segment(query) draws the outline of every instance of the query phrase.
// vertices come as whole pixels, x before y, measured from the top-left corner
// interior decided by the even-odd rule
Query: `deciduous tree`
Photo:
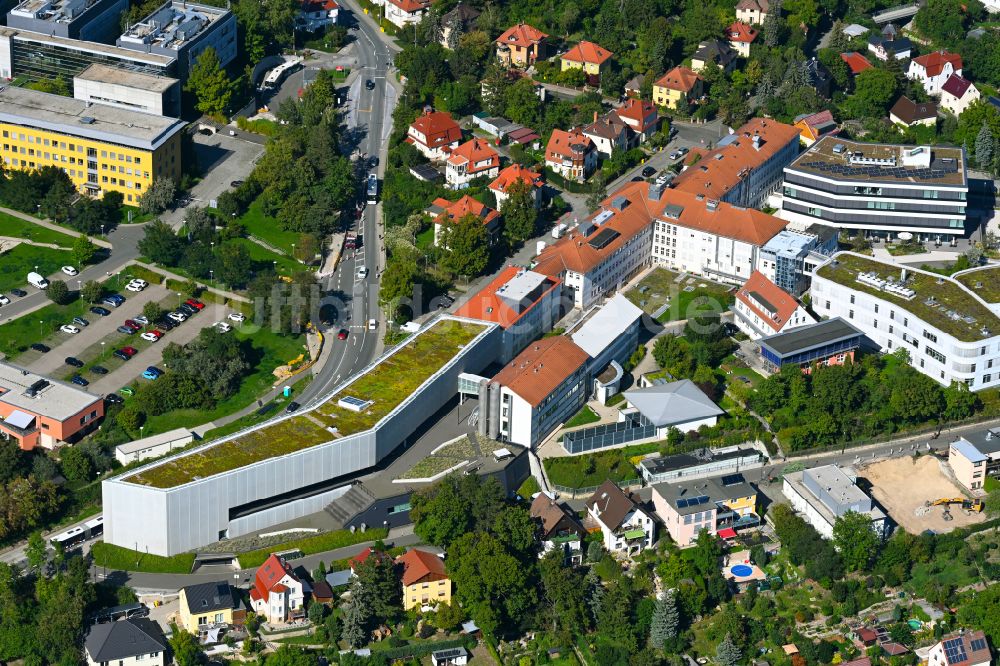
[[[228,108],[232,93],[232,84],[218,57],[214,48],[210,46],[199,54],[190,70],[186,90],[193,93],[197,99],[196,106],[197,110],[204,114],[212,116],[223,116]]]

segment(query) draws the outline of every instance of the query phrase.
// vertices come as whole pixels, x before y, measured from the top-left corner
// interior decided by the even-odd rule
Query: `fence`
[[[577,454],[646,440],[657,437],[657,428],[643,419],[637,421],[627,420],[611,424],[606,424],[565,433],[562,444],[565,450],[571,454]]]
[[[575,498],[584,495],[589,495],[595,492],[601,486],[594,486],[574,488],[552,484],[552,488],[558,493]],[[637,478],[614,482],[618,487],[624,489],[632,487],[638,487],[642,485],[642,480]]]

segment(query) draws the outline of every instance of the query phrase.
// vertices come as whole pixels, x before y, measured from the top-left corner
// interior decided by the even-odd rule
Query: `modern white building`
[[[1000,320],[980,298],[957,280],[916,269],[886,263],[856,253],[840,252],[817,270],[811,288],[812,306],[817,315],[826,318],[840,317],[855,326],[887,354],[905,348],[914,368],[946,386],[959,381],[974,391],[997,385],[1000,380]]]
[[[783,290],[795,296],[799,296],[808,288],[813,270],[838,250],[838,234],[836,229],[815,223],[804,230],[784,229],[762,246],[757,256],[756,270]]]
[[[887,536],[888,522],[885,513],[874,504],[869,496],[856,485],[856,475],[851,471],[832,464],[797,472],[785,473],[783,477],[783,492],[793,508],[825,538],[832,539],[834,526],[837,519],[850,511],[866,515],[871,519],[873,530],[882,538]]]
[[[608,299],[605,303],[583,318],[567,333],[577,345],[587,353],[591,359],[589,366],[595,376],[611,363],[625,364],[638,345],[639,333],[644,313],[623,294],[619,293]]]
[[[626,493],[611,481],[605,481],[586,502],[588,517],[601,531],[604,548],[610,552],[632,557],[651,547],[654,543],[656,523],[652,515],[643,508],[633,497]]]
[[[737,292],[733,308],[735,325],[753,340],[785,332],[794,328],[814,324],[816,320],[795,297],[781,289],[759,272],[755,271],[748,280]]]
[[[91,65],[73,79],[73,92],[76,99],[163,116],[180,117],[181,87],[177,79],[131,71],[96,63]]]
[[[194,441],[194,434],[186,428],[178,428],[173,430],[118,445],[115,450],[115,457],[123,465],[138,461],[159,457],[176,448],[182,448]]]
[[[625,391],[624,396],[626,405],[620,409],[620,421],[632,415],[637,415],[656,428],[651,439],[664,439],[672,427],[684,432],[696,431],[703,426],[710,427],[716,425],[719,416],[726,414],[688,378],[674,382],[656,383],[651,386]]]
[[[101,42],[112,40],[117,32],[119,16],[130,4],[125,0],[22,0],[7,13],[6,25],[11,28],[76,40],[83,40]]]

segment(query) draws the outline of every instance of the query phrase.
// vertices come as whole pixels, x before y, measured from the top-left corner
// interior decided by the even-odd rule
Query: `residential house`
[[[927,659],[927,666],[988,666],[992,663],[992,657],[986,634],[981,630],[970,630],[957,634],[953,634],[944,638],[930,649]]]
[[[758,271],[754,271],[748,280],[737,292],[733,308],[734,322],[739,329],[755,340],[785,332],[791,329],[816,323],[816,320],[795,297],[783,290]]]
[[[700,43],[698,48],[691,58],[691,69],[696,72],[700,72],[711,62],[727,72],[733,68],[738,57],[737,52],[726,42],[716,39],[712,39]]]
[[[653,546],[655,534],[655,520],[631,495],[626,493],[611,481],[607,480],[599,486],[593,495],[587,500],[586,505],[589,519],[601,531],[604,548],[610,552],[632,557]]]
[[[578,128],[565,131],[557,128],[553,130],[546,148],[545,165],[564,178],[581,182],[587,179],[597,166],[598,155],[595,143]]]
[[[273,554],[256,571],[250,593],[251,605],[256,614],[272,624],[279,624],[304,615],[306,589],[304,583],[294,574],[290,565],[280,556]]]
[[[783,493],[793,508],[825,538],[832,539],[834,525],[837,519],[850,511],[866,515],[871,520],[872,528],[881,538],[887,535],[887,518],[884,512],[872,503],[872,499],[856,485],[856,475],[848,468],[840,468],[834,464],[783,474]]]
[[[640,99],[642,94],[642,89],[645,83],[645,75],[641,74],[637,74],[625,84],[624,91],[626,96],[631,99]]]
[[[986,479],[1000,477],[1000,431],[985,429],[966,434],[950,444],[948,461],[956,480],[966,488],[972,491],[983,490]]]
[[[841,58],[847,65],[852,75],[856,76],[862,72],[873,67],[872,63],[863,55],[853,51],[851,52],[846,52],[841,54]]]
[[[542,546],[540,558],[553,549],[559,549],[564,553],[567,563],[582,564],[582,543],[587,532],[574,513],[555,499],[555,495],[542,491],[535,496],[530,507],[530,517],[538,523],[539,536]]]
[[[431,662],[432,666],[466,666],[471,658],[469,652],[463,647],[449,648],[435,651],[431,653]]]
[[[435,111],[428,107],[423,114],[414,120],[408,128],[406,142],[411,144],[422,154],[430,160],[445,160],[459,144],[462,138],[462,132],[460,127],[447,112]]]
[[[614,151],[626,151],[632,148],[634,133],[628,125],[618,118],[616,113],[612,111],[599,118],[595,112],[594,121],[582,128],[582,133],[592,141],[599,155],[610,158]]]
[[[545,56],[547,34],[527,24],[521,23],[509,28],[499,37],[494,41],[497,45],[497,56],[501,63],[507,66],[514,66],[524,68],[530,67],[539,59]]]
[[[179,605],[180,625],[189,632],[197,636],[211,628],[222,626],[242,626],[245,620],[246,610],[238,595],[227,581],[201,583],[181,588],[179,595]]]
[[[463,2],[459,2],[452,10],[444,14],[440,20],[441,31],[440,44],[446,48],[453,48],[457,45],[459,36],[475,29],[481,11]]]
[[[515,163],[501,170],[495,180],[489,184],[489,189],[494,195],[498,209],[502,208],[508,197],[508,188],[518,181],[526,185],[536,207],[541,209],[543,188],[544,183],[541,174]]]
[[[428,610],[442,603],[451,605],[452,584],[446,570],[445,563],[441,557],[428,551],[413,548],[396,559],[396,564],[402,567],[401,582],[403,589],[403,607],[406,612],[412,609]]]
[[[359,566],[367,561],[369,557],[374,557],[377,562],[388,558],[388,554],[380,550],[376,550],[371,547],[366,547],[357,554],[349,559],[348,563],[350,570],[352,576],[356,575],[356,571]]]
[[[843,28],[842,33],[849,38],[859,37],[869,32],[870,29],[857,23],[853,24],[849,24]]]
[[[339,16],[339,4],[334,0],[302,0],[297,18],[295,22],[297,28],[309,32],[313,32],[337,23]]]
[[[961,115],[964,111],[981,97],[979,90],[971,82],[957,74],[953,74],[941,87],[940,107],[957,116]]]
[[[600,85],[601,75],[610,67],[613,54],[595,43],[587,41],[581,41],[561,56],[561,71],[566,71],[572,69],[580,69],[585,73],[587,85],[596,87]]]
[[[750,47],[754,40],[758,37],[759,31],[753,28],[747,23],[737,20],[726,29],[726,35],[729,41],[729,44],[741,57],[748,58],[750,54]]]
[[[500,213],[468,195],[464,195],[459,200],[452,202],[442,198],[437,198],[427,210],[432,214],[436,213],[434,220],[434,245],[440,247],[445,247],[445,230],[448,225],[455,223],[468,215],[472,215],[482,221],[486,228],[489,245],[494,244],[499,237],[500,227]]]
[[[755,25],[763,25],[766,19],[769,6],[769,0],[739,0],[736,6],[736,20],[745,23]]]
[[[664,76],[654,83],[653,90],[653,101],[657,106],[675,109],[683,103],[689,104],[703,95],[703,80],[694,70],[680,65],[667,72]]]
[[[722,476],[654,485],[652,497],[654,508],[674,542],[681,547],[693,545],[702,531],[725,537],[735,536],[735,530],[760,525],[760,518],[756,515],[757,491],[739,472]]]
[[[589,356],[569,338],[564,336],[553,336],[539,340],[529,345],[488,382],[487,389],[491,394],[499,394],[499,409],[493,409],[492,402],[485,409],[481,406],[480,420],[485,420],[489,437],[528,447],[534,447],[581,408],[586,400],[589,381],[588,366]]]
[[[831,95],[833,78],[828,69],[819,61],[814,57],[802,63],[803,72],[803,76],[808,85],[814,89],[818,95],[828,100]]]
[[[423,15],[428,11],[431,5],[430,0],[386,0],[385,5],[385,18],[391,23],[399,28],[402,28],[409,24],[419,23],[422,19]]]
[[[894,57],[898,60],[904,60],[910,58],[912,48],[912,44],[908,38],[898,36],[894,25],[890,23],[884,27],[882,33],[870,35],[868,42],[868,50],[881,60],[886,62],[890,57]]]
[[[935,127],[937,120],[937,105],[932,102],[914,102],[905,96],[901,96],[889,111],[889,118],[893,123],[907,127],[920,126]]]
[[[168,642],[158,624],[146,618],[131,618],[112,622],[93,624],[87,632],[84,644],[86,659],[88,666],[161,666],[167,666]]]
[[[453,149],[446,162],[446,184],[451,189],[463,189],[469,186],[469,183],[477,178],[496,178],[499,173],[500,161],[499,155],[488,142],[478,138],[474,138]]]
[[[828,109],[817,113],[800,116],[795,120],[794,127],[798,128],[800,133],[800,140],[807,148],[824,136],[829,135],[835,135],[840,132],[832,113]]]
[[[962,75],[962,57],[958,54],[941,50],[913,58],[906,73],[908,78],[921,83],[926,93],[930,95],[935,95],[939,94],[943,85],[953,74]]]
[[[636,135],[639,144],[643,143],[655,133],[659,126],[659,117],[656,106],[651,102],[630,98],[621,107],[614,111],[618,118],[627,125]]]

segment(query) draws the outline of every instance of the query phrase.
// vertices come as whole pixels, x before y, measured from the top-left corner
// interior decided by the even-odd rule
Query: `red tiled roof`
[[[950,62],[956,71],[962,69],[962,60],[960,55],[941,50],[913,58],[912,62],[922,66],[925,70],[928,76],[937,76],[943,71],[945,64]]]
[[[257,570],[255,574],[252,592],[256,592],[256,599],[266,599],[270,591],[274,589],[280,584],[279,582],[285,575],[292,576],[292,569],[282,558],[272,553],[268,558]]]
[[[447,161],[451,164],[469,163],[468,174],[477,171],[486,170],[499,166],[500,161],[498,153],[485,141],[478,138],[474,138],[454,148]],[[490,162],[486,166],[478,167],[474,165],[486,161]]]
[[[411,127],[423,134],[426,140],[426,145],[432,149],[459,141],[462,137],[461,128],[453,119],[449,113],[437,111],[428,111],[412,122]]]
[[[511,44],[529,49],[549,36],[547,34],[527,24],[520,23],[507,29],[501,36],[496,39],[496,44]]]
[[[402,577],[403,586],[409,586],[422,581],[442,580],[448,577],[443,559],[432,553],[417,549],[411,549],[397,559],[397,563],[402,564],[403,568]]]
[[[947,92],[951,95],[959,99],[961,99],[965,94],[970,86],[972,86],[972,82],[956,74],[952,74],[946,82],[942,85],[941,92]]]
[[[271,592],[278,593],[282,593],[287,592],[289,588],[282,584],[278,584],[271,588]]]
[[[474,215],[482,220],[485,225],[492,222],[499,216],[498,212],[468,195],[465,195],[454,203],[442,198],[435,199],[434,204],[444,209],[435,220],[438,225],[459,220],[469,214]]]
[[[392,4],[396,6],[401,10],[407,13],[415,13],[427,9],[431,4],[430,0],[389,0]]]
[[[862,627],[856,632],[859,639],[863,642],[867,643],[876,641],[879,635],[872,629],[866,627]]]
[[[580,368],[588,362],[589,356],[567,336],[554,336],[539,340],[531,344],[500,371],[493,380],[516,394],[533,407],[537,406]]]
[[[655,125],[659,119],[656,107],[652,102],[630,98],[626,102],[623,106],[615,111],[618,117],[635,129],[640,132],[644,131],[649,127]]]
[[[540,174],[516,163],[507,167],[500,171],[496,179],[489,185],[489,189],[502,192],[506,192],[509,186],[515,182],[520,181],[525,183],[531,188],[539,187],[543,183]]]
[[[797,309],[799,305],[795,298],[776,285],[760,272],[755,270],[737,293],[736,298],[752,311],[760,317],[762,321],[776,332],[780,330]],[[774,310],[768,310],[768,304]]]
[[[599,65],[603,63],[613,56],[613,53],[592,42],[586,41],[582,41],[561,56],[562,60],[568,60],[574,62],[579,62]]]
[[[545,277],[544,289],[533,302],[519,312],[515,310],[498,296],[498,291],[524,269],[514,266],[509,266],[504,268],[494,280],[467,301],[454,312],[456,316],[498,323],[504,328],[508,328],[528,313],[535,304],[543,298],[560,284],[560,280],[550,276]]]
[[[366,561],[371,556],[374,554],[377,558],[381,558],[385,557],[385,553],[374,551],[371,547],[367,547],[351,558],[350,558],[349,563],[350,569],[354,570],[356,566]]]
[[[301,10],[308,13],[320,11],[331,11],[340,7],[334,0],[302,0],[301,5]]]
[[[681,66],[678,66],[667,72],[667,73],[653,84],[655,86],[688,93],[695,87],[697,81],[701,79],[700,75],[689,68]]]
[[[731,42],[752,43],[759,34],[757,30],[742,22],[736,21],[729,26],[726,31],[726,35]]]
[[[575,128],[567,132],[560,129],[553,130],[546,148],[546,160],[557,161],[563,159],[583,159],[588,149],[592,149],[594,145],[591,139],[583,134],[579,128]],[[583,146],[584,150],[575,150],[576,145]]]
[[[857,75],[864,71],[873,67],[870,61],[862,54],[855,52],[847,52],[841,54],[841,58],[849,67],[853,75]]]

